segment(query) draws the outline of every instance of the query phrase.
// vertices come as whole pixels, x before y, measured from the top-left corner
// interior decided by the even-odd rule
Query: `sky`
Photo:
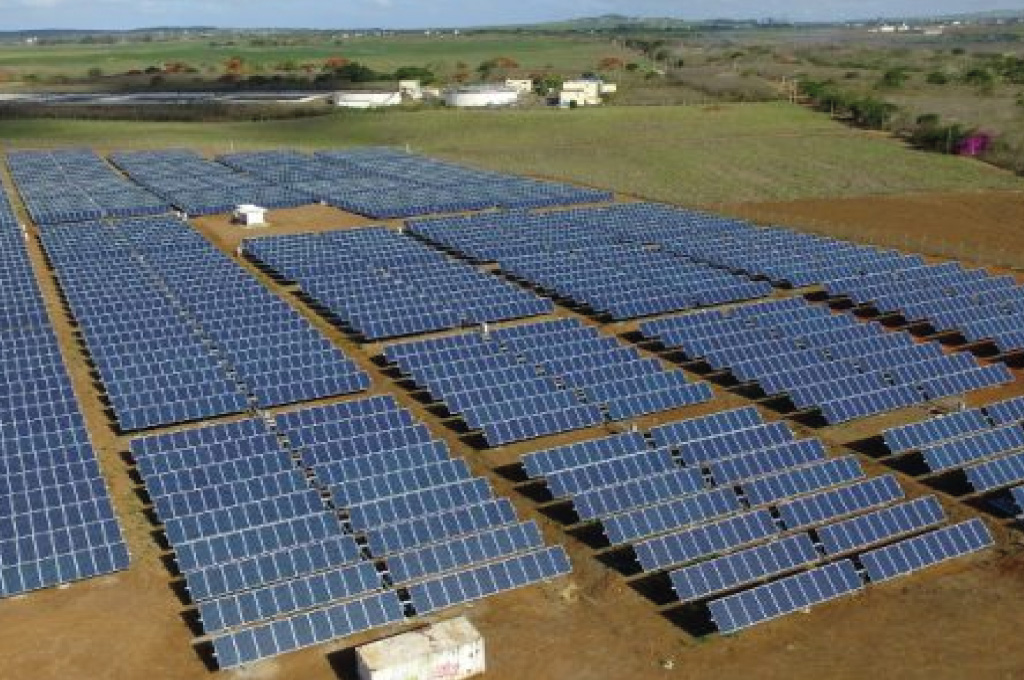
[[[223,27],[328,28],[392,28],[396,29],[471,26],[536,22],[615,13],[633,16],[672,17],[695,20],[714,18],[772,18],[796,21],[864,19],[874,17],[922,16],[993,10],[1024,10],[1024,0],[745,0],[277,0],[0,0],[0,30],[28,30],[48,28],[119,29],[159,26],[211,25]]]

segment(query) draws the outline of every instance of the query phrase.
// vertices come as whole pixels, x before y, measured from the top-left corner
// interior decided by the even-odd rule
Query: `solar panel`
[[[610,486],[621,483],[627,480],[669,472],[678,468],[670,452],[664,449],[647,451],[551,473],[546,478],[547,487],[555,498],[565,497],[592,489]]]
[[[638,561],[645,572],[663,569],[728,551],[767,539],[781,533],[768,510],[756,510],[692,528],[686,529],[647,540],[633,545]]]
[[[560,470],[586,465],[605,459],[647,450],[647,445],[642,434],[634,432],[584,441],[556,448],[523,455],[522,462],[527,474],[533,478],[546,476]]]
[[[925,462],[931,471],[938,472],[960,467],[970,462],[1024,448],[1024,430],[1019,425],[1013,424],[966,435],[961,438],[942,442],[923,449],[922,454]]]
[[[852,562],[848,560],[842,560],[734,595],[712,601],[708,604],[712,617],[721,633],[730,633],[823,603],[862,590],[863,584]]]
[[[378,557],[407,550],[417,546],[438,542],[446,539],[516,522],[516,515],[509,499],[500,498],[405,520],[392,522],[374,529],[367,537],[371,552]]]
[[[374,565],[367,561],[354,564],[211,600],[199,603],[199,613],[204,631],[211,634],[224,630],[253,624],[261,621],[350,599],[381,588],[381,580]]]
[[[409,596],[418,615],[422,615],[537,582],[551,580],[568,573],[571,569],[568,556],[560,546],[523,554],[414,584],[409,587]]]
[[[1015,503],[1019,513],[1024,514],[1024,486],[1020,487],[1016,487],[1010,490],[1013,501]]]
[[[581,492],[572,496],[574,507],[581,520],[591,520],[652,504],[669,498],[695,493],[704,489],[704,482],[700,471],[696,469],[680,469],[674,471],[629,481],[611,486]]]
[[[194,603],[213,599],[233,593],[248,590],[354,562],[360,558],[359,547],[351,536],[330,536],[322,541],[300,546],[291,546],[282,550],[239,561],[223,563],[184,573],[189,593]]]
[[[855,456],[850,455],[835,458],[819,463],[743,482],[740,487],[751,506],[759,506],[802,494],[839,485],[857,480],[864,477],[863,469]]]
[[[971,486],[978,492],[984,492],[1015,485],[1024,480],[1024,452],[1022,452],[984,462],[965,468],[964,472]]]
[[[743,508],[734,491],[728,488],[721,488],[697,493],[603,518],[602,522],[605,533],[612,545],[618,545],[632,542],[645,537],[661,533],[739,512]]]
[[[862,548],[937,525],[945,521],[946,517],[941,505],[935,496],[927,496],[904,503],[891,506],[837,523],[818,528],[817,533],[828,554],[834,556]]]
[[[758,581],[782,574],[821,560],[821,555],[817,552],[811,539],[807,534],[796,534],[759,546],[696,564],[670,573],[670,578],[678,599],[682,602],[693,602]]]
[[[825,521],[853,514],[904,498],[904,493],[895,477],[891,475],[885,475],[831,490],[779,503],[775,506],[787,529],[792,530],[813,526]]]
[[[445,542],[432,544],[415,550],[390,556],[387,560],[387,568],[394,582],[398,584],[421,580],[429,576],[464,568],[475,563],[494,561],[515,553],[527,551],[543,547],[543,540],[539,529],[533,521],[499,527],[475,534],[455,538]]]
[[[883,438],[891,453],[900,453],[921,448],[934,443],[987,429],[991,427],[980,409],[973,409],[941,416],[917,423],[890,429],[883,431]]]
[[[824,445],[817,439],[807,439],[782,444],[756,451],[709,462],[708,466],[716,485],[734,484],[742,480],[763,476],[776,471],[800,466],[824,460],[826,456]]]
[[[212,642],[218,666],[222,669],[232,668],[290,651],[335,639],[347,637],[356,633],[404,620],[404,610],[395,592],[387,591],[360,599],[305,613],[213,637]]]
[[[985,413],[998,425],[1024,421],[1024,397],[1017,397],[1011,399],[988,405],[984,407]]]
[[[709,437],[684,442],[676,447],[682,460],[689,465],[697,465],[771,447],[792,441],[795,437],[786,423],[777,422],[747,428]]]
[[[651,436],[658,447],[682,444],[692,440],[706,438],[757,426],[763,424],[763,420],[755,407],[749,406],[738,409],[716,413],[708,416],[666,424],[651,429]]]
[[[994,544],[992,534],[982,520],[976,518],[971,520],[946,527],[863,554],[860,558],[866,569],[871,582],[875,583],[905,575],[948,560],[982,550]]]

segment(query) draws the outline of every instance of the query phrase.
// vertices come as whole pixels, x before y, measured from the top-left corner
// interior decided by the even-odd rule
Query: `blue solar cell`
[[[564,469],[591,464],[610,458],[637,453],[648,449],[647,445],[642,434],[634,432],[580,442],[565,446],[523,455],[522,462],[529,477],[541,477]]]
[[[998,425],[1024,421],[1024,397],[1018,397],[1007,400],[988,405],[984,407],[985,413]]]
[[[601,519],[604,529],[611,544],[616,545],[632,542],[644,537],[666,532],[686,526],[740,512],[742,507],[733,489],[723,488],[692,494]]]
[[[791,530],[809,527],[828,520],[850,515],[904,498],[904,492],[893,475],[886,475],[815,494],[780,503],[776,507],[783,522],[787,529]]]
[[[563,548],[555,547],[513,556],[499,561],[414,584],[409,589],[409,594],[417,614],[423,615],[455,605],[473,601],[490,595],[542,581],[550,580],[569,573],[571,569],[569,559]]]
[[[964,471],[970,484],[978,492],[984,492],[1015,485],[1024,480],[1024,453],[1016,453],[1011,455],[984,462],[965,468]]]
[[[710,602],[709,607],[713,619],[721,633],[730,633],[792,613],[861,590],[864,586],[852,562],[845,560],[830,564],[743,592]]]
[[[644,571],[654,571],[697,560],[763,541],[781,533],[770,513],[765,510],[757,510],[646,540],[635,544],[634,548],[639,562]]]
[[[782,574],[821,560],[821,555],[817,552],[808,534],[797,534],[773,542],[696,564],[670,573],[670,578],[678,599],[683,602],[696,601],[758,581]]]
[[[860,558],[872,583],[880,582],[908,574],[948,560],[982,550],[993,545],[994,540],[989,530],[982,520],[977,518],[939,529],[863,554]]]
[[[916,532],[944,522],[946,517],[939,501],[933,496],[927,496],[918,499],[885,508],[836,523],[818,528],[817,533],[828,554],[833,556],[860,549],[903,535]]]
[[[751,506],[759,506],[802,494],[839,485],[863,478],[864,474],[859,462],[854,456],[844,456],[801,468],[785,471],[745,482],[740,485]]]
[[[957,468],[969,463],[997,455],[1024,448],[1024,430],[1019,425],[1013,424],[971,434],[955,439],[928,446],[921,451],[926,464],[931,471],[936,472]]]
[[[691,494],[703,490],[704,484],[700,471],[695,469],[681,469],[670,472],[654,475],[609,486],[573,494],[572,499],[576,511],[581,520],[591,520],[652,504],[669,498]]]
[[[883,437],[887,446],[893,454],[918,449],[937,442],[988,429],[990,426],[981,409],[973,409],[941,416],[920,422],[883,431]]]
[[[222,669],[232,668],[307,646],[335,639],[344,638],[360,632],[404,620],[403,608],[395,592],[388,591],[356,600],[301,614],[295,616],[213,637],[212,642],[218,666]]]
[[[501,559],[510,555],[543,547],[543,540],[539,529],[533,521],[494,528],[480,533],[454,538],[445,542],[432,544],[415,550],[390,556],[387,561],[388,569],[394,582],[400,584],[424,579],[430,576],[464,568],[473,564]]]

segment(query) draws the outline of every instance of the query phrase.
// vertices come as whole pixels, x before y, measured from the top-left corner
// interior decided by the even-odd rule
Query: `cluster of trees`
[[[869,96],[858,96],[843,92],[833,80],[821,81],[804,80],[800,82],[800,89],[808,98],[815,108],[845,118],[855,125],[871,129],[888,129],[901,109],[892,103]],[[977,130],[958,123],[946,123],[936,114],[922,114],[900,130],[913,145],[923,150],[950,154],[960,152],[968,140],[978,135]]]
[[[845,92],[832,80],[819,81],[803,80],[800,84],[800,90],[810,101],[815,108],[849,120],[855,125],[869,129],[884,129],[898,111],[898,107],[887,101],[871,96],[862,96]]]

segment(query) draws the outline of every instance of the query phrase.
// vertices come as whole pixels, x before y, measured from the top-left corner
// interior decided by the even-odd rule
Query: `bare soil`
[[[1024,589],[1024,535],[990,520],[998,535],[998,549],[918,574],[732,637],[693,638],[660,612],[657,606],[632,588],[626,578],[595,559],[593,549],[572,537],[494,468],[515,462],[522,453],[607,433],[604,427],[483,452],[476,451],[370,361],[380,348],[357,345],[249,265],[245,265],[360,363],[373,377],[372,393],[392,393],[439,436],[515,503],[522,517],[538,520],[548,540],[565,544],[573,560],[574,574],[552,583],[503,594],[449,613],[467,614],[487,637],[489,677],[499,680],[604,680],[662,678],[903,678],[1024,677],[1024,648],[1017,643]],[[0,602],[0,678],[51,680],[191,680],[213,676],[192,646],[193,635],[182,615],[187,608],[178,597],[123,458],[128,442],[113,431],[35,239],[29,244],[72,376],[133,555],[132,567],[124,573]],[[860,225],[867,231],[889,228],[922,213],[939,233],[1020,234],[1022,212],[1012,212],[1013,194],[995,194],[988,198],[1006,207],[983,219],[953,196],[878,199],[728,207],[735,214],[768,212],[797,225],[803,217]],[[379,630],[360,637],[289,654],[222,677],[324,680],[353,677],[351,646],[390,633]],[[272,212],[273,233],[294,233],[319,228],[341,228],[369,222],[325,207]],[[910,409],[844,427],[797,431],[824,437],[833,453],[845,452],[842,445],[878,433],[882,427],[924,418],[922,409]],[[716,401],[642,420],[644,426],[751,403],[718,388]],[[229,226],[225,217],[199,219],[200,230],[232,255],[240,238],[254,233]],[[969,403],[984,403],[1024,392],[1019,381],[1013,386],[972,396]],[[953,519],[973,516],[975,512],[948,498],[942,498]],[[902,480],[912,496],[931,491],[905,476]],[[865,457],[866,468],[877,475],[891,470]],[[621,335],[629,326],[608,326],[606,332]],[[963,197],[965,201],[987,205],[981,197]]]

